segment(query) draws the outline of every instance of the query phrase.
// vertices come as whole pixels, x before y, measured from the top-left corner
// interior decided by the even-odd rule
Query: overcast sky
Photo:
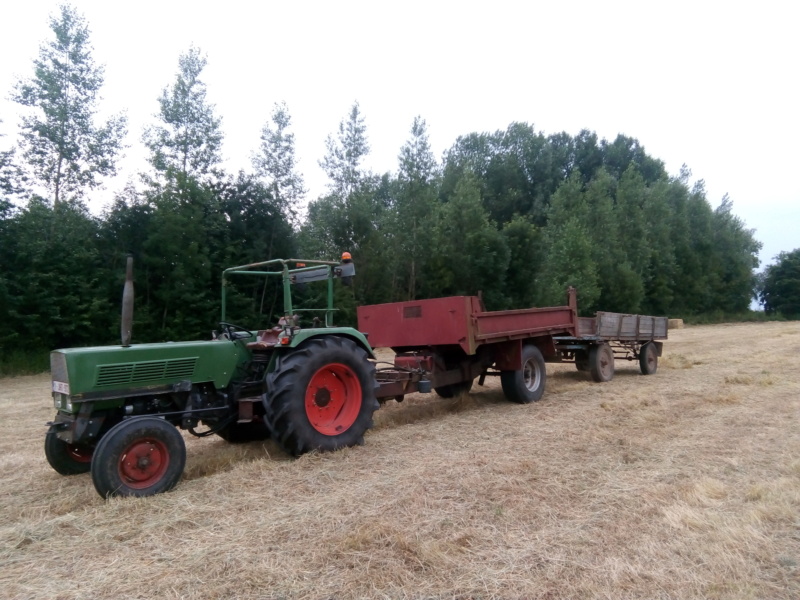
[[[194,44],[208,54],[208,65],[204,73],[209,98],[223,120],[225,165],[232,171],[250,168],[250,158],[275,102],[286,101],[293,120],[299,164],[312,199],[324,191],[327,180],[316,162],[324,156],[324,143],[357,100],[365,116],[371,151],[368,166],[380,173],[397,170],[397,156],[416,114],[427,120],[433,150],[438,157],[462,134],[503,129],[515,121],[528,122],[547,135],[563,131],[575,136],[584,127],[611,141],[619,132],[635,138],[674,175],[685,162],[696,180],[705,179],[708,200],[715,208],[726,192],[734,202],[734,210],[763,243],[762,264],[780,252],[800,248],[800,189],[797,172],[800,161],[799,3],[789,2],[536,2],[406,1],[401,3],[341,1],[199,3],[180,0],[141,0],[127,4],[96,0],[73,0],[73,4],[88,20],[95,60],[107,69],[101,109],[109,114],[126,110],[129,120],[128,150],[121,175],[91,200],[96,212],[136,173],[146,168],[140,132],[154,120],[159,92],[175,78],[178,56]],[[13,143],[18,118],[17,107],[7,99],[18,77],[30,77],[40,44],[51,35],[47,17],[57,12],[58,3],[51,0],[7,2],[0,13],[0,115],[1,149]]]

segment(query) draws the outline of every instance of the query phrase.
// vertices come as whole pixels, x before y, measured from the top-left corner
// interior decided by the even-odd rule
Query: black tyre
[[[589,372],[590,368],[589,356],[587,352],[583,351],[575,351],[575,364],[578,371],[585,372]]]
[[[658,353],[655,343],[649,342],[643,345],[640,350],[639,356],[640,370],[643,375],[651,375],[656,373],[658,365]]]
[[[266,415],[273,437],[289,453],[296,456],[312,450],[331,451],[344,447],[363,444],[363,435],[373,424],[372,415],[379,405],[375,397],[375,366],[368,359],[366,351],[350,339],[337,336],[326,336],[308,340],[296,348],[279,356],[274,370],[267,375],[267,392],[263,398]]]
[[[609,381],[613,378],[615,369],[614,356],[612,348],[607,344],[600,344],[591,348],[589,354],[589,360],[592,379],[596,382],[605,382]]]
[[[443,398],[451,398],[459,396],[463,394],[469,393],[473,385],[473,380],[465,381],[434,388],[436,394]]]
[[[168,491],[175,487],[183,473],[186,457],[185,443],[179,431],[164,419],[149,416],[125,420],[111,428],[100,441],[95,450],[91,465],[92,480],[97,491],[102,497],[119,496],[129,496],[144,497]]]
[[[233,423],[224,428],[216,433],[219,437],[228,442],[233,444],[237,444],[264,440],[270,438],[270,432],[268,426],[261,420],[245,423]]]
[[[522,347],[522,369],[517,371],[501,371],[501,384],[505,397],[512,402],[521,403],[529,403],[540,400],[544,392],[546,383],[546,372],[545,363],[540,351],[535,345],[527,344]]]
[[[48,462],[53,469],[60,474],[66,476],[80,474],[89,472],[93,453],[93,448],[91,447],[69,444],[58,438],[56,434],[56,428],[51,426],[48,431],[45,438],[44,447],[45,455]]]

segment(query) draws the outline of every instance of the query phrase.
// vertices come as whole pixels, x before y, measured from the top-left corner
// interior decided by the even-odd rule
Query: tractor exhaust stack
[[[129,347],[131,344],[134,301],[133,266],[133,257],[128,254],[126,265],[126,277],[123,292],[121,322],[121,343],[123,347]]]

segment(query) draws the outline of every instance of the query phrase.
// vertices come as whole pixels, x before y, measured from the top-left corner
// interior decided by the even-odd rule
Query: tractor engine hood
[[[74,401],[117,398],[162,390],[185,381],[196,383],[212,382],[217,389],[227,386],[234,374],[238,365],[247,360],[248,354],[242,342],[226,340],[178,342],[133,345],[128,347],[114,346],[62,349],[51,352],[51,371],[53,392],[65,395]]]

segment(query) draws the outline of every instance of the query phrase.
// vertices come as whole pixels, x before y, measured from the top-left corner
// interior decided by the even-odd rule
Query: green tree
[[[543,233],[544,260],[537,282],[538,304],[543,306],[564,304],[567,287],[572,286],[578,289],[579,308],[583,314],[591,314],[596,308],[601,291],[590,226],[591,212],[582,190],[581,175],[580,171],[575,171],[558,189],[552,199],[548,213],[548,224]]]
[[[15,245],[13,241],[16,222],[12,218],[12,211],[14,207],[11,200],[19,191],[19,183],[20,173],[14,162],[14,150],[0,150],[0,314],[9,315],[11,298],[9,288],[9,278],[14,278],[14,272],[9,267],[13,260],[15,251]],[[4,326],[0,324],[0,346],[2,343]]]
[[[628,261],[634,273],[644,282],[653,249],[648,229],[648,223],[645,214],[645,206],[648,190],[644,180],[636,165],[629,165],[625,170],[619,180],[616,192],[616,202],[614,208],[616,215],[615,219]]]
[[[397,181],[395,199],[395,217],[390,226],[393,231],[395,251],[391,254],[396,262],[392,271],[393,275],[398,275],[402,281],[403,292],[397,296],[403,299],[416,299],[418,289],[418,278],[433,249],[431,241],[436,203],[438,168],[437,162],[431,150],[425,120],[418,116],[413,119],[410,138],[401,148],[399,159],[400,166]]]
[[[54,348],[111,342],[109,321],[112,317],[105,290],[106,267],[97,247],[98,223],[78,201],[62,201],[56,206],[35,196],[13,219],[13,227],[0,240],[0,258],[5,277],[7,318],[0,325],[0,339],[22,350],[48,350]]]
[[[13,96],[14,101],[30,109],[22,118],[20,140],[23,158],[37,182],[49,191],[54,205],[70,197],[79,199],[87,188],[91,189],[100,185],[100,178],[116,174],[115,160],[121,149],[126,130],[126,118],[118,115],[98,124],[96,116],[100,90],[104,80],[102,67],[95,64],[89,39],[89,30],[84,18],[68,5],[62,5],[58,15],[49,20],[55,38],[40,47],[39,56],[34,62],[34,77],[18,81]]]
[[[647,225],[646,234],[647,243],[652,250],[644,267],[643,277],[645,292],[642,309],[645,314],[666,315],[672,313],[674,304],[674,283],[675,273],[678,267],[675,251],[672,222],[673,212],[669,197],[676,191],[674,183],[664,178],[646,190],[642,207],[644,219]]]
[[[583,128],[574,139],[574,167],[582,174],[584,183],[589,181],[594,177],[595,173],[603,164],[603,153],[600,140],[595,132]]]
[[[774,258],[777,262],[766,267],[764,274],[762,288],[759,295],[761,303],[768,314],[778,314],[790,319],[800,319],[800,248],[789,252],[782,252]]]
[[[340,122],[336,136],[329,135],[326,141],[326,155],[319,163],[329,178],[331,191],[335,194],[344,199],[357,190],[364,179],[369,176],[369,172],[364,170],[362,164],[363,159],[368,155],[370,149],[366,133],[365,119],[360,110],[359,103],[355,102],[346,118]]]
[[[510,308],[521,308],[531,306],[536,302],[536,281],[542,262],[542,232],[525,217],[517,216],[504,226],[501,232],[509,249],[510,254],[506,282]]]
[[[15,152],[13,148],[6,150],[0,150],[0,222],[9,215],[13,207],[12,198],[22,192],[23,177],[20,169],[15,161]],[[0,137],[4,137],[4,134],[0,134]]]
[[[447,295],[474,295],[482,292],[487,307],[496,310],[509,306],[505,280],[508,269],[510,254],[505,238],[497,229],[481,202],[479,182],[475,176],[466,172],[456,187],[449,201],[441,205],[433,237],[435,252],[427,264],[427,275],[423,282],[423,296],[428,297]]]
[[[759,266],[758,253],[763,245],[754,238],[754,230],[746,228],[742,220],[732,212],[733,203],[726,194],[718,207],[714,210],[712,218],[713,234],[713,251],[711,268],[714,274],[712,285],[715,306],[719,310],[730,313],[739,313],[747,311],[754,295],[755,281],[754,269]]]
[[[302,247],[310,252],[313,257],[329,257],[345,250],[349,250],[360,265],[371,258],[367,256],[356,256],[382,222],[384,212],[388,204],[387,181],[377,177],[363,167],[362,163],[369,150],[364,119],[356,102],[345,119],[340,122],[336,136],[329,135],[326,142],[327,152],[320,165],[329,177],[330,193],[310,203],[308,217],[302,232]]]
[[[645,150],[636,139],[620,134],[610,143],[604,139],[601,143],[604,165],[607,171],[617,179],[621,179],[622,175],[632,164],[636,167],[645,181],[651,183],[667,175],[662,161],[653,158],[646,154]]]
[[[218,286],[220,271],[213,259],[218,247],[212,242],[218,230],[225,227],[223,212],[219,208],[217,198],[210,189],[193,178],[178,177],[162,188],[151,191],[148,199],[153,213],[141,247],[142,255],[140,263],[145,272],[141,293],[145,301],[137,305],[137,320],[142,326],[138,328],[139,339],[158,340],[200,339],[208,334],[209,327],[218,316]]]
[[[251,158],[258,175],[265,179],[272,198],[292,220],[296,220],[298,208],[304,197],[306,192],[302,175],[297,172],[295,153],[295,136],[289,130],[291,119],[286,103],[276,103],[271,116],[273,125],[266,123],[262,129],[260,151]]]
[[[144,133],[143,140],[151,153],[150,162],[158,173],[176,175],[181,174],[185,177],[200,177],[209,173],[221,160],[220,151],[223,137],[220,126],[222,120],[214,114],[214,106],[208,103],[206,97],[206,84],[199,78],[207,63],[207,59],[198,48],[191,48],[179,57],[179,66],[175,81],[172,86],[164,88],[158,101],[159,109],[157,116],[161,123],[150,127]]]
[[[592,246],[601,292],[597,303],[605,310],[629,313],[637,312],[640,308],[644,293],[643,282],[631,266],[628,255],[629,245],[635,248],[636,240],[628,237],[627,232],[620,227],[620,223],[626,216],[619,211],[619,204],[614,202],[614,197],[617,193],[617,181],[602,166],[586,187],[585,194],[590,216],[589,228],[592,238]]]

